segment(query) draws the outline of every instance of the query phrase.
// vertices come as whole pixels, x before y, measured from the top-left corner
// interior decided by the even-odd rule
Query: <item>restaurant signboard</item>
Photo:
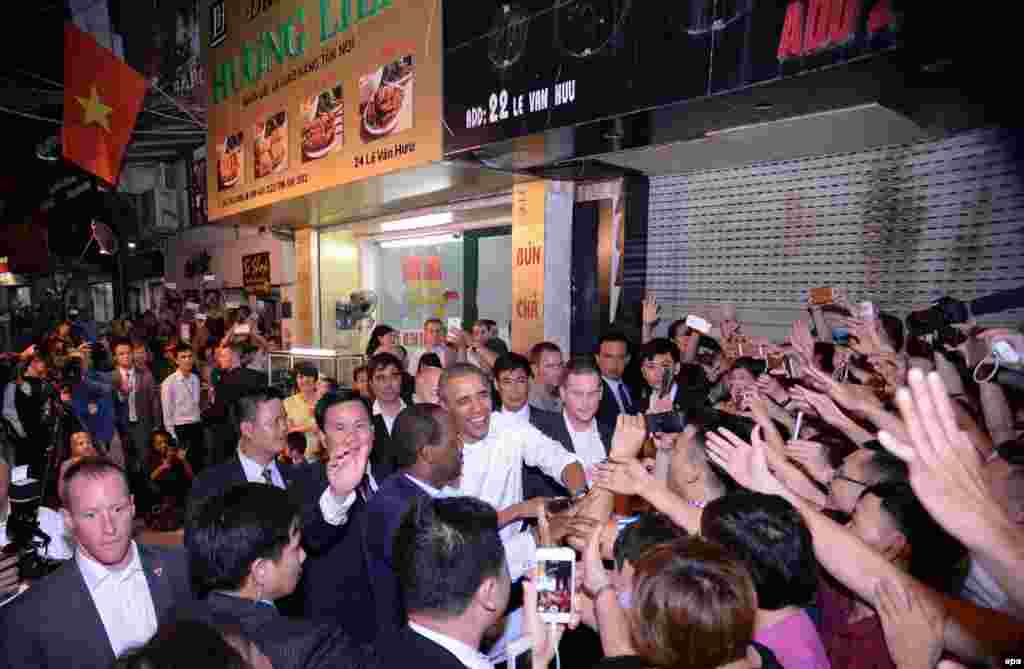
[[[288,0],[255,3],[250,0],[226,0],[214,3],[208,27],[207,74],[209,91],[207,179],[210,221],[342,184],[441,159],[441,0]]]

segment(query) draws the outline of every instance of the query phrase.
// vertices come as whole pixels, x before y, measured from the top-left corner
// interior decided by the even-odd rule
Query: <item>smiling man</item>
[[[123,651],[146,643],[161,623],[170,621],[173,608],[192,600],[184,554],[179,550],[137,545],[132,538],[135,507],[123,469],[105,458],[87,457],[69,467],[65,475],[65,522],[78,546],[75,558],[31,588],[19,599],[4,608],[0,623],[0,667],[106,669]]]
[[[543,507],[545,498],[524,500],[523,465],[533,466],[560,483],[574,496],[586,492],[586,480],[581,459],[531,425],[514,417],[492,413],[491,395],[488,381],[482,371],[469,363],[458,363],[444,372],[441,381],[441,397],[463,442],[463,471],[458,489],[461,493],[482,499],[498,509],[499,524],[513,581],[522,575],[536,548],[536,541],[531,532],[521,532],[521,520],[537,517]]]

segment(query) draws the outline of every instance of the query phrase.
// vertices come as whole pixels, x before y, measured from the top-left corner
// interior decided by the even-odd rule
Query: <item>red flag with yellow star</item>
[[[94,38],[69,22],[65,24],[64,39],[64,109],[62,135],[63,157],[112,185],[116,185],[125,148],[129,140],[146,91],[146,82],[142,76],[115,56],[112,52],[96,42]]]

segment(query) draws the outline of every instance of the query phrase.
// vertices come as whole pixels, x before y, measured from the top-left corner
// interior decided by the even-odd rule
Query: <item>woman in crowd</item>
[[[147,526],[154,530],[169,531],[180,529],[183,525],[185,504],[194,478],[194,473],[186,457],[184,449],[179,448],[172,435],[164,429],[157,429],[151,435],[149,477],[151,482],[152,500],[146,519]]]
[[[394,348],[398,345],[398,331],[388,325],[378,324],[371,333],[366,349],[366,354],[367,358],[375,354],[381,348],[389,352],[393,352]]]
[[[296,364],[293,370],[296,392],[285,400],[283,404],[287,416],[289,433],[304,433],[307,442],[306,458],[312,461],[319,458],[319,445],[317,437],[317,428],[314,416],[315,407],[318,399],[317,388],[317,380],[319,373],[315,367],[307,363]]]

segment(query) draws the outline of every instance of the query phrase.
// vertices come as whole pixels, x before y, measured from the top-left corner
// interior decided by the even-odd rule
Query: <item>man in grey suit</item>
[[[144,366],[135,365],[134,346],[129,340],[119,340],[114,344],[115,368],[112,373],[111,383],[114,397],[116,424],[126,450],[126,466],[130,471],[150,474],[145,471],[148,460],[151,434],[162,418],[159,389],[151,372]],[[144,344],[137,345],[144,348]]]
[[[178,550],[137,545],[132,538],[134,504],[123,469],[106,458],[88,457],[74,463],[65,473],[65,525],[72,531],[78,547],[75,558],[31,587],[27,592],[0,611],[0,668],[54,669],[68,667],[79,669],[107,669],[117,656],[150,640],[160,624],[172,620],[174,608],[189,603],[192,598],[184,553]]]

